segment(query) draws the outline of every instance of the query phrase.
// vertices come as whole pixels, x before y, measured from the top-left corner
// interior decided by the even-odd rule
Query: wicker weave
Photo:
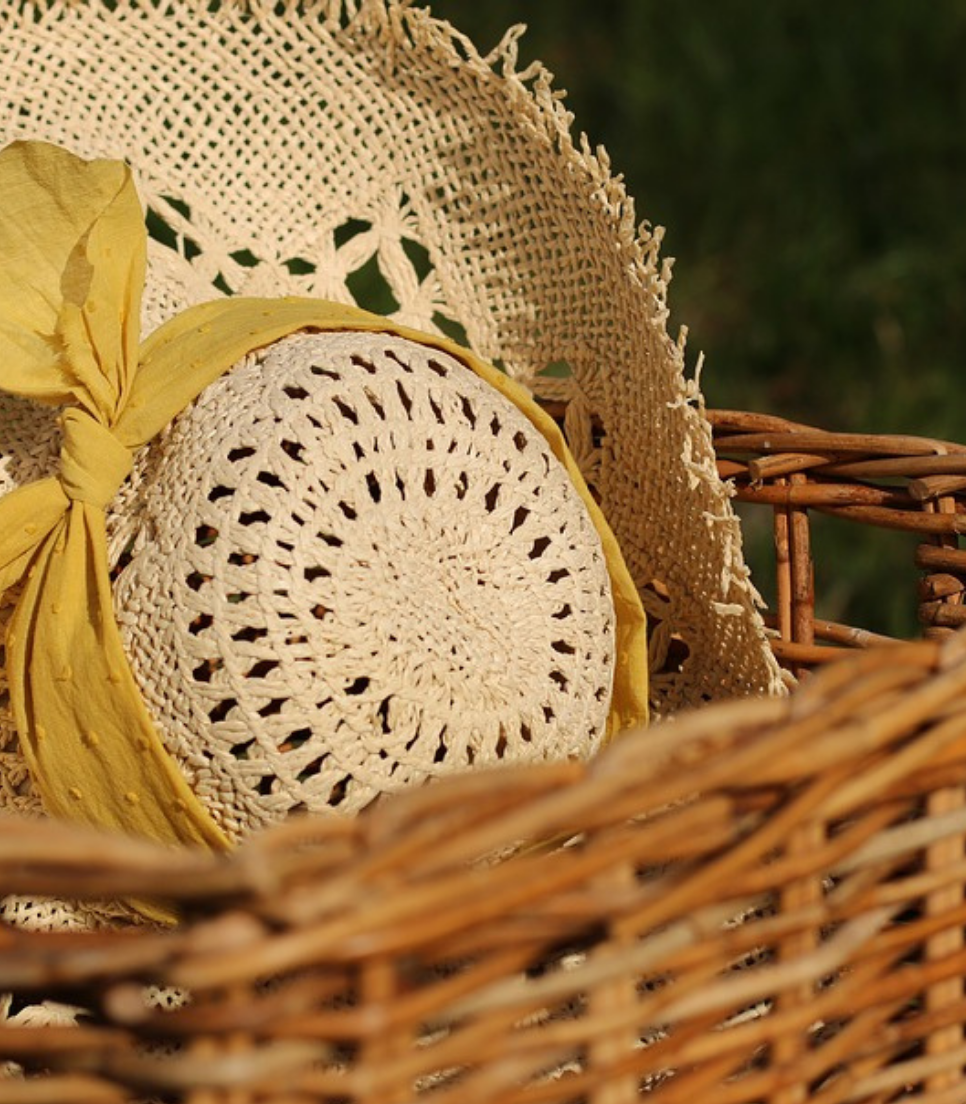
[[[35,1079],[3,1086],[6,1101],[230,1100],[237,1104],[342,1101],[388,1104],[421,1097],[440,1102],[629,1104],[640,1099],[721,1104],[916,1101],[955,1104],[964,1094],[966,809],[966,636],[952,639],[871,650],[813,677],[791,697],[712,706],[611,746],[592,765],[548,764],[466,776],[402,795],[350,822],[292,822],[262,834],[228,860],[165,852],[123,841],[91,839],[53,824],[0,823],[0,880],[24,893],[164,893],[181,902],[186,920],[175,932],[86,935],[1,932],[0,983],[15,990],[17,1015],[37,992],[93,1012],[79,1027],[0,1031],[0,1055],[38,1072]],[[179,1010],[151,1010],[144,1002],[147,986],[189,991],[192,1000]],[[525,840],[572,842],[506,853]]]
[[[865,628],[834,623],[817,616],[810,518],[816,513],[877,530],[885,541],[891,532],[915,536],[914,566],[924,572],[918,583],[917,616],[926,636],[939,638],[966,624],[966,553],[959,549],[959,536],[966,532],[966,445],[920,437],[831,432],[769,415],[731,411],[709,412],[714,429],[720,474],[733,482],[738,500],[773,511],[776,579],[773,648],[783,661],[799,670],[842,658],[850,649],[884,645],[894,640]]]

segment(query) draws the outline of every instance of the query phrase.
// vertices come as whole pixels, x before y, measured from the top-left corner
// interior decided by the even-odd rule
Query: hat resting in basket
[[[570,136],[570,117],[541,66],[518,70],[515,30],[488,59],[424,9],[387,0],[276,7],[261,3],[160,7],[144,0],[50,6],[17,0],[0,5],[0,145],[18,139],[53,141],[84,157],[120,160],[132,166],[150,230],[141,332],[149,338],[181,309],[229,295],[312,297],[351,304],[376,273],[381,311],[397,325],[438,336],[458,322],[468,346],[531,390],[558,403],[571,455],[598,497],[649,616],[650,701],[658,715],[711,699],[780,689],[780,673],[767,645],[740,548],[740,529],[720,481],[695,382],[683,375],[683,344],[667,337],[666,266],[659,256],[660,234],[634,222],[633,206],[602,155]],[[255,751],[236,738],[251,711],[286,734],[284,752],[296,764],[305,732],[286,724],[279,694],[242,704],[221,692],[227,672],[216,651],[202,647],[214,630],[199,602],[206,587],[239,615],[270,561],[257,550],[228,550],[224,528],[207,518],[187,531],[198,565],[187,588],[199,603],[175,636],[154,640],[144,626],[161,617],[159,592],[137,588],[162,560],[141,520],[166,504],[155,475],[164,444],[149,447],[107,512],[107,528],[120,632],[143,696],[177,755],[184,736],[157,705],[170,700],[170,685],[148,685],[145,669],[170,674],[138,654],[150,644],[191,669],[205,723],[239,727],[230,744],[263,816],[271,797]],[[60,432],[49,413],[0,396],[5,426],[3,489],[56,472]],[[298,337],[250,357],[210,388],[240,400],[243,381],[271,359],[272,371],[302,371],[311,358]],[[0,715],[1,805],[27,811],[36,808],[11,724]],[[192,501],[176,475],[172,509],[230,510],[232,479],[245,460],[246,441],[219,460],[220,479]],[[231,618],[223,626],[266,686],[282,674],[263,653],[259,626]],[[235,803],[204,759],[184,752],[180,763],[194,790],[229,808]],[[205,429],[190,411],[173,430],[204,450]],[[277,492],[251,467],[249,481],[259,496]],[[334,801],[350,801],[335,780],[326,793]],[[274,464],[299,464],[294,446]],[[312,774],[310,759],[294,769],[295,777]],[[449,513],[462,522],[460,498]],[[299,583],[317,589],[324,575]],[[288,395],[291,411],[307,404]]]
[[[517,384],[451,343],[336,304],[304,299],[230,299],[190,308],[139,344],[138,323],[146,244],[141,211],[129,172],[117,162],[85,162],[51,144],[16,143],[0,153],[0,363],[0,384],[13,395],[63,407],[59,474],[24,485],[0,500],[0,587],[23,585],[6,633],[6,661],[12,706],[33,782],[51,813],[171,842],[216,846],[294,808],[358,810],[380,793],[477,763],[592,754],[605,736],[646,716],[646,648],[643,611],[615,541],[554,424]],[[139,451],[199,394],[199,400],[156,445],[127,496],[126,510],[138,518],[112,597],[103,518]],[[127,648],[115,626],[115,607],[127,627]],[[216,786],[198,784],[199,763]]]

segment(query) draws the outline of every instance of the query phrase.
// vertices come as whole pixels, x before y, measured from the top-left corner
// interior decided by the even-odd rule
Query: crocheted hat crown
[[[564,467],[523,413],[452,356],[392,335],[341,333],[291,337],[249,358],[207,389],[150,454],[137,492],[128,503],[142,525],[114,585],[122,636],[143,693],[173,750],[222,828],[232,837],[292,811],[358,811],[379,794],[446,773],[501,762],[588,756],[598,748],[608,727],[615,662],[614,609],[607,566],[594,526]]]

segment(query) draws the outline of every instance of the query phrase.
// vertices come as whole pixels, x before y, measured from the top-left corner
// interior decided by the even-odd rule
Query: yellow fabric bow
[[[8,628],[5,658],[16,725],[34,784],[50,814],[178,845],[193,844],[221,850],[230,844],[191,789],[157,733],[129,668],[113,612],[105,533],[105,510],[131,469],[133,456],[209,384],[245,355],[297,330],[362,330],[391,332],[444,350],[461,360],[525,411],[566,466],[598,529],[609,565],[617,614],[618,660],[609,733],[646,717],[646,647],[643,610],[615,539],[580,476],[556,426],[521,387],[459,346],[351,308],[314,300],[221,300],[187,310],[140,343],[138,325],[147,245],[142,213],[129,170],[120,162],[86,162],[57,147],[41,143],[15,143],[0,153],[0,387],[11,393],[63,408],[60,474],[17,489],[0,500],[0,591],[24,582]]]

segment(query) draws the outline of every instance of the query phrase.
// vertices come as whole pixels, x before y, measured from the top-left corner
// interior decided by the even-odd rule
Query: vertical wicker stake
[[[622,1027],[619,1031],[595,1038],[590,1047],[589,1062],[591,1069],[598,1067],[601,1071],[600,1081],[589,1095],[589,1104],[635,1104],[639,1099],[637,1076],[632,1073],[617,1079],[608,1073],[608,1068],[632,1051],[636,1038],[627,1038],[628,1028]],[[605,1017],[633,1008],[637,1004],[636,981],[632,974],[597,987],[591,994],[592,1013]],[[618,890],[631,888],[637,883],[633,866],[625,863],[616,867],[601,878],[602,890],[611,889]],[[630,944],[633,939],[626,934],[615,930],[614,939]]]
[[[790,530],[790,509],[786,506],[774,508],[774,539],[776,559],[776,592],[777,622],[780,639],[784,642],[790,642],[793,638],[792,609],[792,572]],[[777,486],[787,486],[787,479],[783,477],[775,480]]]
[[[360,996],[364,1007],[385,1008],[391,1007],[393,999],[399,995],[399,981],[394,963],[390,957],[376,957],[364,961],[360,968]],[[391,1063],[397,1056],[400,1033],[378,1030],[366,1037],[360,1057],[360,1067],[377,1072],[386,1063]],[[406,1083],[400,1084],[395,1077],[396,1083],[387,1085],[376,1094],[381,1104],[405,1104],[412,1098],[412,1087]]]
[[[822,900],[821,879],[813,874],[788,884],[781,896],[781,914],[792,913]],[[809,1041],[806,1033],[789,1031],[777,1038],[773,1045],[773,1067],[792,1069],[808,1055]],[[811,819],[790,835],[786,851],[788,857],[812,853],[822,847],[825,842],[824,826]],[[810,928],[791,935],[778,946],[779,960],[792,961],[805,959],[816,950],[819,944],[818,932]],[[776,1002],[779,1013],[811,1005],[816,997],[813,984],[805,983],[781,993]],[[769,1104],[807,1104],[805,1085],[799,1083],[778,1089],[769,1100]]]
[[[794,642],[809,645],[814,644],[814,572],[810,549],[810,533],[807,509],[794,507],[789,510],[792,570],[792,629]],[[804,471],[790,475],[790,483],[793,487],[804,485],[808,480]]]
[[[774,520],[777,590],[777,613],[781,641],[809,645],[814,644],[814,573],[810,547],[809,517],[806,508],[787,505],[775,507]],[[807,482],[807,475],[797,471],[789,476],[776,479],[776,485],[784,487],[801,485]],[[806,669],[795,667],[795,673],[800,676]]]
[[[934,844],[926,852],[926,867],[931,871],[960,864],[966,851],[966,842],[962,836],[954,836]],[[929,1013],[940,1013],[942,1009],[961,1004],[964,997],[964,984],[962,978],[956,976],[929,987],[925,997]],[[949,925],[926,943],[925,953],[927,960],[936,960],[961,952],[965,944],[962,927]],[[962,808],[966,802],[966,786],[952,786],[932,792],[927,799],[928,816],[938,816]],[[964,1040],[962,1023],[953,1023],[948,1028],[931,1032],[927,1042],[927,1055],[936,1056],[962,1049]],[[957,910],[962,904],[962,886],[957,879],[948,886],[929,895],[925,903],[927,915],[934,916]],[[963,1084],[959,1069],[950,1069],[927,1078],[925,1084],[926,1093],[947,1091]],[[955,513],[955,500],[950,497],[936,499],[933,508],[940,513]],[[941,536],[936,539],[945,546],[955,548],[958,540],[955,536]],[[948,629],[940,629],[933,632],[948,633]]]

